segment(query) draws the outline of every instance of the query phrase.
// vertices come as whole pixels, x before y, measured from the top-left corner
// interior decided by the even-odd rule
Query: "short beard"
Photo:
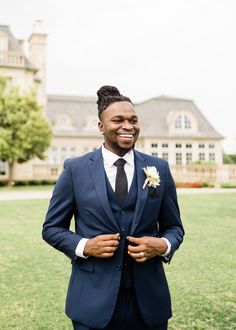
[[[134,149],[135,145],[135,143],[131,146],[133,147],[125,148],[120,146],[115,142],[113,142],[112,145],[114,150],[117,150],[118,154],[118,155],[122,157],[123,156],[132,149]]]

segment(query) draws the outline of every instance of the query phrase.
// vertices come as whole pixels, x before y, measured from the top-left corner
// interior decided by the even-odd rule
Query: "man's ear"
[[[103,134],[104,132],[104,126],[102,122],[100,122],[102,121],[98,122],[98,127],[101,133]]]

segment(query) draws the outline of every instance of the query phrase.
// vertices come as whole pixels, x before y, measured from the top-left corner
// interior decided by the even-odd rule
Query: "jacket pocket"
[[[94,266],[93,262],[89,261],[90,260],[78,258],[76,261],[76,263],[79,269],[89,272],[93,272],[94,270]]]

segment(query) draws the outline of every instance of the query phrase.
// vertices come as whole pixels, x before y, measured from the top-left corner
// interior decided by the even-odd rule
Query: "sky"
[[[235,123],[236,99],[235,95],[236,79],[236,0],[39,0],[0,0],[0,24],[9,25],[13,34],[18,38],[28,39],[35,20],[42,20],[44,30],[47,34],[47,94],[56,94],[90,96],[96,96],[96,91],[104,84],[116,85],[121,93],[130,97],[134,103],[163,95],[193,100],[197,106],[218,132],[226,138],[223,144],[225,152],[236,153],[236,134]]]

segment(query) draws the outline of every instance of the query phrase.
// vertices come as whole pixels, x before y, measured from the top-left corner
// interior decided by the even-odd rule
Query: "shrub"
[[[236,184],[226,183],[222,183],[221,186],[221,188],[236,188]]]

